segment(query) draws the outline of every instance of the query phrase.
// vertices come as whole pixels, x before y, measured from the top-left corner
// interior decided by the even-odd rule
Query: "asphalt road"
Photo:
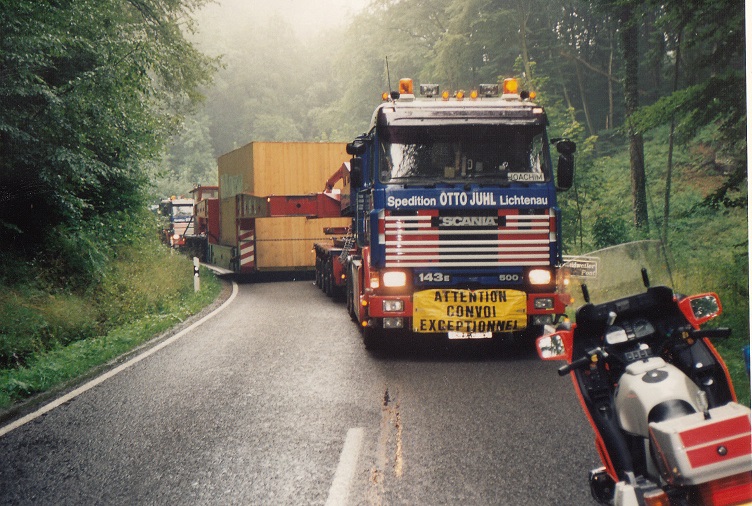
[[[462,505],[576,505],[591,504],[586,473],[598,464],[590,430],[574,396],[569,379],[556,375],[557,363],[544,363],[530,352],[513,351],[482,343],[422,344],[369,354],[343,306],[330,300],[307,281],[241,284],[238,295],[223,311],[156,352],[50,412],[0,437],[0,504],[216,504],[283,505],[320,504],[389,505],[395,504]]]

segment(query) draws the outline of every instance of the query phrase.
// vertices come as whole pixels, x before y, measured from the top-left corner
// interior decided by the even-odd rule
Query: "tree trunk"
[[[581,102],[586,121],[586,123],[589,135],[594,135],[594,131],[589,110],[587,96],[582,69],[579,63],[575,60],[576,73]]]
[[[625,111],[630,140],[630,161],[634,226],[639,230],[647,233],[649,229],[647,202],[643,136],[635,130],[631,123],[631,117],[639,107],[639,28],[637,22],[634,18],[634,6],[628,5],[622,9],[620,18],[622,43],[625,63]]]
[[[614,46],[613,35],[610,38],[610,46],[608,70],[609,77],[607,81],[608,83],[608,89],[609,109],[606,127],[607,130],[613,128],[614,122],[614,100],[613,77]]]
[[[667,165],[666,185],[664,199],[664,210],[662,236],[662,241],[665,246],[667,244],[668,236],[670,208],[670,201],[672,177],[673,165],[673,153],[676,122],[672,114],[669,136],[668,158]],[[680,64],[683,27],[680,27],[677,35],[676,58],[674,69],[673,84],[673,93],[677,91],[678,87]]]
[[[528,88],[532,90],[534,89],[532,69],[530,65],[527,41],[526,35],[527,29],[527,23],[530,15],[529,6],[525,6],[523,1],[519,3],[520,23],[520,42],[521,56],[525,71],[525,76]]]

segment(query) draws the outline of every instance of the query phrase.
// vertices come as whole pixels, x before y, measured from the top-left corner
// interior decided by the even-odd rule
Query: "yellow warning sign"
[[[527,293],[517,290],[500,289],[470,290],[446,289],[433,289],[416,292],[413,297],[413,331],[420,333],[438,333],[451,332],[472,333],[495,332],[511,332],[525,329],[527,325]]]

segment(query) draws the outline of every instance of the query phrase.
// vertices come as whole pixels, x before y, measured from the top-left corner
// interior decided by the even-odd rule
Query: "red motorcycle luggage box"
[[[664,478],[673,485],[695,485],[737,474],[752,471],[752,450],[750,410],[743,406],[732,402],[726,405],[709,410],[710,418],[706,420],[702,413],[696,413],[660,422],[650,423],[650,436],[655,450],[657,463]]]

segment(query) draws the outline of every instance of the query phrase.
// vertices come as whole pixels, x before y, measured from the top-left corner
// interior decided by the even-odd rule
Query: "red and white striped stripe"
[[[240,272],[247,272],[255,270],[255,232],[253,229],[247,230],[240,229],[238,233],[239,261]]]
[[[544,266],[550,264],[551,247],[556,241],[556,224],[553,209],[545,214],[519,214],[519,210],[503,210],[497,212],[498,226],[438,228],[431,220],[440,215],[438,211],[418,211],[414,216],[385,215],[383,223],[383,242],[386,248],[386,267],[487,267],[510,266]]]

